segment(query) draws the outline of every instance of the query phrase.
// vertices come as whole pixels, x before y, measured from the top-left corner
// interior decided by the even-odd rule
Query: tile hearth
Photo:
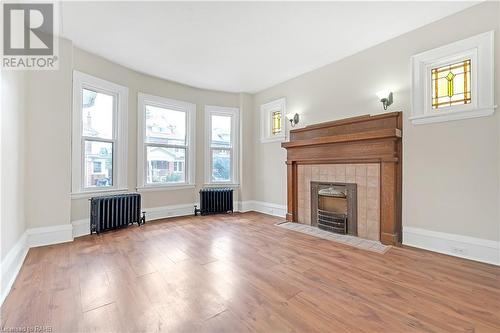
[[[298,223],[290,222],[283,222],[275,224],[280,227],[299,232],[312,236],[341,243],[347,245],[355,247],[361,249],[379,253],[383,254],[390,249],[390,246],[383,245],[378,241],[365,239],[353,236],[337,234],[322,230],[316,227],[311,226]]]

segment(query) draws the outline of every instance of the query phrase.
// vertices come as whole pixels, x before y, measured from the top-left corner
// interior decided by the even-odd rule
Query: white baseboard
[[[10,291],[24,261],[29,249],[33,247],[56,244],[66,242],[73,241],[73,237],[72,233],[73,229],[72,225],[69,224],[65,225],[59,225],[47,227],[33,228],[27,229],[22,235],[11,250],[7,254],[3,261],[1,263],[1,279],[0,304],[2,304]]]
[[[194,205],[199,207],[199,203],[194,203],[188,204],[173,205],[143,209],[146,213],[146,221],[150,221],[174,217],[194,215]],[[262,213],[281,217],[285,217],[286,213],[286,206],[263,202],[257,201],[234,201],[234,211],[241,212],[256,211]],[[90,234],[89,218],[72,221],[72,237],[78,237]]]
[[[67,242],[73,241],[73,228],[71,224],[67,224],[63,225],[58,225],[46,227],[32,228],[26,230],[27,238],[27,244],[29,248],[33,247],[49,245]]]
[[[1,306],[9,293],[19,272],[21,268],[28,251],[29,247],[27,245],[27,235],[25,231],[11,250],[7,254],[1,263],[1,281],[0,302]]]
[[[152,221],[166,218],[183,216],[192,215],[194,214],[194,203],[190,204],[172,205],[159,207],[149,208],[144,208],[143,210],[146,216],[146,221]],[[72,222],[73,233],[73,237],[78,237],[90,234],[90,222],[89,217],[85,219],[76,220]]]
[[[87,219],[83,219],[72,221],[72,234],[74,238],[90,234],[90,218],[85,218]]]
[[[200,207],[198,202],[192,204],[174,205],[161,207],[149,208],[143,209],[146,213],[146,221],[161,219],[172,217],[192,215],[194,214],[194,206]],[[258,201],[236,201],[233,203],[234,211],[243,212],[255,211],[275,216],[284,217],[286,216],[287,209],[286,205],[282,205]]]
[[[403,244],[436,252],[491,264],[500,265],[500,242],[471,237],[411,227],[403,227]]]
[[[194,215],[194,209],[195,203],[191,204],[186,204],[165,206],[161,207],[149,208],[142,209],[146,212],[146,221],[156,220],[161,219],[172,217],[184,216],[189,215]]]
[[[259,201],[255,201],[251,200],[252,201],[244,201],[240,202],[240,211],[242,212],[255,211],[266,214],[285,218],[287,210],[287,205],[282,205],[271,203]]]

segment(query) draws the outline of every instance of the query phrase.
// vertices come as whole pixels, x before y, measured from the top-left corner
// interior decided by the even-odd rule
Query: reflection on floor
[[[414,249],[392,247],[384,255],[274,226],[282,219],[256,213],[241,214],[174,218],[94,236],[86,236],[69,243],[31,249],[10,294],[1,309],[1,327],[5,330],[18,327],[47,326],[56,332],[251,332],[500,332],[500,267],[493,266]]]

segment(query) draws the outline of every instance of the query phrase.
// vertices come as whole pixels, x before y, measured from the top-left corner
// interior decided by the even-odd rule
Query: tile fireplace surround
[[[290,140],[281,144],[287,151],[287,221],[311,225],[311,192],[310,182],[357,183],[357,236],[372,240],[378,240],[385,245],[400,245],[402,241],[401,226],[402,182],[402,112],[392,112],[383,114],[361,116],[312,125],[290,131]]]
[[[311,225],[311,190],[310,181],[357,183],[357,236],[362,238],[379,241],[380,237],[380,164],[371,164],[329,164],[307,165],[298,165],[297,170],[298,181],[297,202],[298,211],[297,222],[302,223],[307,225]]]

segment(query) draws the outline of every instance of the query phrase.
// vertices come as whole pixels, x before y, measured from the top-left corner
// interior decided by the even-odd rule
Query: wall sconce
[[[391,105],[393,102],[393,92],[385,90],[383,91],[377,92],[377,95],[383,105],[384,110],[387,110],[387,107]]]
[[[295,127],[295,125],[299,123],[299,115],[298,113],[292,114],[290,113],[286,115],[287,119],[290,121],[290,125],[291,127]]]

